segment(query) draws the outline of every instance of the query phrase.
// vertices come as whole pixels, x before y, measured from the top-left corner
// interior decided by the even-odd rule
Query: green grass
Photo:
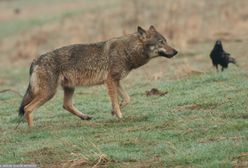
[[[240,62],[242,66],[238,68],[231,67],[223,73],[217,73],[208,69],[206,73],[190,76],[177,80],[167,80],[173,75],[165,76],[180,66],[176,65],[171,69],[165,66],[164,75],[160,80],[152,81],[146,78],[147,74],[142,71],[146,68],[138,70],[138,74],[131,74],[123,83],[131,98],[131,103],[123,109],[124,118],[120,121],[111,115],[111,106],[104,86],[77,89],[74,98],[75,105],[81,111],[94,117],[91,121],[83,121],[62,109],[63,93],[60,88],[53,99],[33,113],[34,119],[34,127],[30,129],[24,121],[16,128],[20,120],[16,113],[22,98],[11,92],[0,93],[0,164],[21,164],[34,163],[42,167],[68,167],[77,163],[79,167],[91,167],[97,164],[101,167],[186,167],[226,168],[238,166],[248,167],[248,103],[248,76],[244,66],[246,62]],[[1,22],[0,31],[0,38],[6,38],[52,22],[57,22],[65,18],[81,14],[85,12],[93,12],[99,8],[110,8],[120,1],[101,4],[94,8],[87,8],[42,15],[38,17],[31,17],[23,19],[14,19],[10,21]],[[5,81],[0,85],[0,89],[13,88],[24,94],[28,81],[28,67],[19,62],[13,64],[4,61],[4,65],[0,66],[0,82]],[[187,59],[195,63],[194,66],[201,68],[201,65],[208,66],[202,59],[194,59],[207,55],[212,46],[207,42],[198,44],[192,51],[195,55]],[[147,97],[145,92],[154,87],[169,93],[162,97]],[[239,44],[227,43],[237,50],[235,56],[246,52],[247,41]],[[20,1],[12,7],[24,7],[29,4],[36,5],[35,0]],[[8,59],[9,55],[0,51],[2,61]],[[167,65],[182,58],[171,59]],[[157,67],[164,67],[164,61]],[[47,3],[47,0],[38,4]]]
[[[1,120],[0,163],[35,163],[44,167],[50,165],[66,163],[70,160],[78,160],[83,158],[87,160],[86,167],[95,165],[102,154],[109,159],[102,163],[110,167],[137,167],[141,166],[162,167],[174,167],[178,166],[185,167],[232,167],[240,154],[248,151],[248,129],[247,100],[248,82],[246,73],[232,70],[221,73],[211,72],[181,80],[173,81],[145,81],[135,80],[127,86],[132,99],[131,104],[123,109],[124,119],[119,121],[110,115],[110,110],[109,100],[103,87],[79,88],[74,100],[78,108],[84,112],[95,117],[90,121],[82,121],[62,109],[62,94],[60,90],[54,99],[34,112],[34,127],[30,130],[24,122],[15,130],[18,120],[16,111],[21,99],[11,93],[1,94],[0,101]],[[149,90],[151,83],[158,88],[169,92],[165,97],[145,97],[145,90]]]

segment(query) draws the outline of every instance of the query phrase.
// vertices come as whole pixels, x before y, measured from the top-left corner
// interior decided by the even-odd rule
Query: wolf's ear
[[[154,26],[152,24],[149,29],[149,31],[155,32],[156,30]]]
[[[145,37],[146,39],[147,34],[145,30],[139,26],[137,27],[139,28],[137,28],[139,36],[144,39]]]

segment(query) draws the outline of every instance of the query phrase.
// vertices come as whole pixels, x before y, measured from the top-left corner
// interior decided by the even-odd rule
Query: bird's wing
[[[223,54],[227,56],[230,56],[231,54],[225,51],[223,51]]]

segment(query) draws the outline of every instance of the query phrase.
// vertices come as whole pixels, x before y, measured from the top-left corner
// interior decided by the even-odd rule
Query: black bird
[[[218,65],[221,65],[222,67],[222,71],[226,68],[228,68],[228,64],[231,63],[236,64],[236,60],[230,56],[230,53],[228,53],[225,51],[224,51],[221,40],[217,40],[213,49],[210,54],[210,58],[212,59],[213,66],[214,65],[216,68],[218,72]]]

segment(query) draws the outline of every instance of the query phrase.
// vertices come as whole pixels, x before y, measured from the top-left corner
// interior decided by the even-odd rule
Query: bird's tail
[[[238,65],[235,59],[231,57],[229,57],[229,63],[232,63],[236,65],[237,67]]]

